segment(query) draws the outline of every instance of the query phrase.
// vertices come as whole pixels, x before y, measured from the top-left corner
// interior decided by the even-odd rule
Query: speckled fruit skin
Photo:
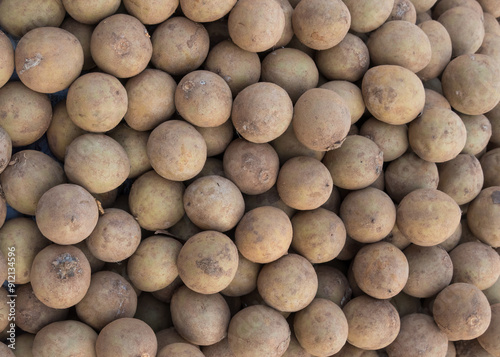
[[[228,340],[230,348],[233,351],[239,356],[246,357],[277,357],[282,356],[289,346],[290,340],[290,328],[285,318],[277,311],[269,307],[262,305],[254,305],[243,309],[236,313],[230,322],[228,330]]]
[[[87,259],[81,250],[73,246],[60,246],[52,243],[38,253],[33,261],[31,276],[31,283],[35,294],[40,301],[49,307],[62,309],[70,307],[81,301],[87,292],[90,285],[91,273],[90,265]]]
[[[219,292],[228,286],[236,274],[238,266],[238,251],[236,246],[230,238],[221,232],[207,230],[194,235],[184,244],[177,258],[177,264],[179,275],[188,288],[202,294],[211,294]]]
[[[397,208],[397,224],[400,230],[412,243],[423,246],[430,246],[438,244],[442,242],[451,236],[460,222],[461,214],[460,206],[449,196],[443,192],[436,189],[418,189],[411,192],[404,197]]]
[[[27,33],[22,37],[17,46],[15,52],[15,60],[16,72],[23,83],[29,88],[35,91],[43,93],[54,93],[68,88],[73,81],[79,76],[83,67],[84,57],[82,46],[76,37],[68,31],[55,27],[40,27],[32,30]]]
[[[135,356],[148,357],[152,357],[156,356],[157,350],[157,342],[155,334],[151,327],[141,320],[134,318],[120,318],[110,323],[103,328],[99,334],[95,345],[97,357]]]

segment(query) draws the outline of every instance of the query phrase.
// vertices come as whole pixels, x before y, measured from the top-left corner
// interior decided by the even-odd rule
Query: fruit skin
[[[268,50],[276,44],[280,39],[285,27],[285,15],[280,5],[277,1],[258,0],[239,0],[229,13],[228,22],[228,29],[231,40],[242,49],[252,52],[260,52]]]
[[[73,81],[79,76],[83,67],[84,59],[83,49],[77,38],[69,32],[60,28],[54,27],[39,27],[30,31],[23,36],[16,47],[15,54],[15,61],[16,71],[20,79],[28,88],[41,93],[54,93],[68,88]]]
[[[352,270],[356,283],[362,291],[375,298],[380,299],[388,299],[398,294],[404,287],[408,279],[409,267],[406,257],[400,250],[390,243],[384,242],[378,242],[362,247],[356,255],[352,263]]]
[[[9,39],[4,32],[0,31],[0,63],[2,64],[0,67],[0,88],[4,86],[9,80],[14,71],[15,67],[14,62],[14,50],[12,45]]]
[[[316,50],[325,50],[333,47],[343,40],[347,33],[351,25],[351,16],[348,8],[341,0],[306,0],[300,2],[295,8],[292,14],[292,24],[295,35],[303,44]]]
[[[55,356],[82,356],[97,357],[95,349],[95,344],[97,337],[97,333],[89,326],[79,321],[69,320],[51,323],[40,330],[36,335],[33,341],[32,351],[34,356],[44,357]]]
[[[261,305],[253,305],[243,309],[234,315],[230,322],[228,330],[228,340],[230,348],[236,355],[244,357],[277,357],[282,356],[288,347],[290,342],[290,328],[287,321],[279,312],[267,306]]]
[[[166,287],[174,281],[178,275],[177,265],[177,261],[182,244],[173,238],[157,234],[142,240],[137,249],[127,262],[127,271],[130,279],[133,285],[140,290],[150,292],[157,291]]]
[[[130,172],[130,163],[125,149],[116,141],[110,137],[104,134],[87,133],[80,136],[73,140],[67,149],[64,165],[64,169],[69,181],[82,186],[92,193],[101,193],[108,192],[120,186],[127,178]]]
[[[443,192],[436,189],[431,189],[424,188],[414,190],[405,196],[401,201],[397,209],[396,221],[399,229],[412,243],[423,246],[431,246],[441,243],[451,236],[460,222],[461,212],[459,205],[449,196]]]
[[[139,74],[145,69],[151,59],[153,52],[153,47],[146,28],[137,18],[126,14],[115,14],[104,19],[97,25],[92,34],[90,46],[92,57],[99,68],[108,73],[118,78],[129,78]]]
[[[135,318],[120,318],[108,324],[102,329],[97,338],[95,346],[97,357],[132,356],[156,356],[157,350],[157,341],[154,331],[144,322]]]
[[[442,75],[442,82],[443,94],[455,110],[468,115],[477,115],[486,113],[492,110],[498,103],[500,99],[500,64],[495,61],[492,57],[482,54],[463,54],[453,59],[446,67]]]
[[[229,307],[221,294],[202,294],[194,292],[187,287],[181,287],[173,294],[170,306],[174,326],[180,335],[193,344],[207,346],[214,344],[226,337],[228,327],[231,317]]]
[[[395,340],[400,330],[400,317],[395,307],[387,300],[379,300],[366,295],[361,295],[351,300],[344,306],[343,311],[347,319],[349,329],[347,340],[350,344],[362,349],[369,350],[377,350],[388,346]]]
[[[88,237],[92,232],[96,226],[99,218],[99,211],[97,203],[95,199],[89,192],[79,185],[71,184],[62,184],[53,187],[44,193],[38,202],[36,212],[36,219],[37,225],[43,235],[55,243],[63,245],[79,243]]]
[[[87,259],[81,250],[73,246],[63,246],[52,244],[40,251],[36,256],[33,262],[31,274],[31,282],[33,290],[38,299],[47,306],[54,308],[62,309],[70,307],[81,301],[87,292],[90,285],[91,273],[90,265]]]
[[[161,176],[169,180],[176,181],[184,181],[194,178],[202,169],[206,161],[207,155],[207,146],[201,134],[196,130],[194,126],[182,120],[169,120],[157,126],[151,133],[147,142],[147,155],[154,170]]]
[[[227,287],[231,282],[236,274],[238,266],[238,251],[236,246],[230,238],[224,234],[216,231],[207,230],[194,235],[183,245],[177,258],[177,265],[180,277],[188,288],[196,292],[203,294],[213,294],[221,291]]]
[[[474,285],[466,283],[454,283],[443,289],[437,296],[432,309],[435,322],[439,327],[447,336],[449,341],[468,340],[472,340],[482,335],[487,329],[490,323],[492,314],[489,303],[483,292]]]
[[[415,73],[403,67],[396,65],[381,65],[370,68],[365,74],[362,81],[362,88],[363,98],[367,108],[375,118],[386,123],[396,125],[408,123],[418,116],[423,109],[425,104],[425,91],[422,82]]]
[[[305,258],[297,254],[287,254],[279,259],[263,266],[259,274],[257,282],[258,291],[265,303],[279,311],[286,312],[295,312],[301,310],[310,304],[315,297],[318,286],[318,281],[316,273],[311,263]],[[299,289],[295,288],[298,286],[302,287]]]
[[[0,175],[0,182],[5,200],[12,208],[21,213],[28,215],[35,215],[37,205],[40,199],[46,191],[58,185],[67,182],[63,169],[57,161],[48,155],[40,151],[30,150],[22,150],[12,155],[10,163]]]
[[[171,227],[181,220],[185,212],[182,198],[186,188],[182,182],[168,180],[162,177],[153,170],[150,170],[137,178],[132,185],[128,198],[128,203],[130,207],[130,211],[142,228],[152,231],[163,229],[167,229]]]
[[[329,151],[340,147],[346,138],[350,128],[351,122],[351,116],[349,108],[343,98],[335,92],[324,88],[312,88],[303,93],[296,102],[294,107],[292,123],[295,135],[302,144],[310,149],[320,151]]]
[[[492,186],[482,190],[479,194],[470,204],[467,213],[467,223],[473,235],[483,242],[495,248],[500,247],[500,186]]]
[[[235,231],[235,243],[238,248],[239,252],[249,260],[255,263],[268,263],[274,261],[287,254],[292,241],[293,231],[292,224],[285,212],[278,208],[270,206],[262,206],[249,211],[242,218],[238,224]]]
[[[345,316],[340,307],[331,301],[320,298],[316,298],[304,309],[296,313],[293,322],[294,332],[301,346],[309,353],[319,356],[325,356],[337,353],[347,341],[348,331],[348,324]]]

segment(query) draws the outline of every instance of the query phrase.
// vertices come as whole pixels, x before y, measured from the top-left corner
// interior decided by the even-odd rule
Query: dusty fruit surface
[[[0,355],[123,357],[286,357],[339,356],[437,357],[498,355],[498,305],[500,298],[500,12],[497,0],[90,0],[0,0],[0,283]],[[16,350],[12,346],[8,298],[16,300]]]

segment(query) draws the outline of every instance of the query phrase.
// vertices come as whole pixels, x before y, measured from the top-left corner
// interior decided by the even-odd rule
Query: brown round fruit
[[[293,208],[303,210],[308,210],[315,209],[326,203],[333,189],[333,185],[332,178],[326,166],[320,161],[312,157],[306,156],[298,156],[288,160],[280,169],[277,180],[277,187],[279,195],[285,204]]]
[[[174,94],[177,85],[175,81],[169,74],[157,69],[150,68],[129,79],[125,85],[127,91],[128,103],[128,107],[124,118],[127,124],[133,129],[140,131],[152,130],[161,123],[169,119],[175,113]]]
[[[154,31],[151,39],[153,46],[153,52],[151,62],[156,68],[164,71],[171,75],[184,75],[200,67],[206,58],[209,50],[209,36],[207,31],[203,25],[192,21],[182,16],[176,16],[168,19],[159,25]]]
[[[147,154],[153,168],[160,176],[173,181],[184,181],[195,177],[202,169],[207,157],[207,146],[201,134],[190,124],[184,121],[178,120],[169,120],[156,127],[150,134],[147,145]]]
[[[119,143],[125,150],[129,159],[130,165],[130,172],[128,178],[130,179],[134,179],[152,169],[147,153],[147,142],[149,138],[149,132],[142,132],[133,129],[124,123],[120,123],[107,134]]]
[[[314,88],[307,91],[299,97],[294,107],[292,124],[296,137],[302,144],[311,149],[319,151],[328,151],[340,147],[345,139],[349,131],[351,123],[351,117],[349,107],[343,98],[333,91],[323,88]]]
[[[500,354],[500,328],[499,330],[500,322],[500,304],[494,304],[491,306],[492,314],[491,322],[486,332],[477,338],[478,342],[483,348],[494,356]]]
[[[457,203],[449,196],[443,192],[436,189],[416,189],[405,196],[400,203],[397,209],[397,225],[401,231],[412,243],[423,246],[431,246],[441,243],[453,234],[460,221],[461,215],[461,210]]]
[[[263,266],[259,274],[257,282],[258,290],[265,302],[270,306],[282,312],[295,312],[301,310],[310,304],[316,294],[318,286],[318,281],[316,273],[311,263],[305,258],[297,254],[288,254],[273,262],[267,264]],[[296,288],[300,286],[300,289]]]
[[[68,114],[66,106],[66,100],[64,99],[59,102],[54,106],[53,111],[52,119],[46,133],[47,140],[50,151],[56,158],[62,162],[64,161],[66,150],[70,143],[77,137],[86,133],[87,132],[73,123]]]
[[[370,59],[374,65],[398,65],[408,69],[415,73],[425,68],[430,62],[432,53],[430,41],[425,32],[415,25],[407,21],[399,20],[394,20],[385,23],[370,35],[367,44],[370,54]],[[404,37],[400,35],[404,33]]]
[[[343,40],[334,47],[324,50],[317,51],[315,55],[316,64],[320,72],[329,80],[344,80],[354,82],[362,78],[365,73],[369,68],[370,60],[368,48],[361,38],[351,33],[347,33]]]
[[[219,294],[202,294],[192,291],[187,286],[182,286],[174,292],[170,305],[170,309],[172,313],[172,321],[177,332],[188,341],[193,344],[205,346],[211,345],[218,342],[223,339],[226,335],[231,316],[229,308],[224,298]]]
[[[153,25],[161,23],[169,18],[179,6],[179,0],[156,0],[145,2],[137,2],[133,0],[124,0],[123,4],[128,13],[140,20],[144,25]]]
[[[287,92],[282,88],[274,83],[266,82],[258,82],[245,88],[238,94],[234,100],[231,115],[231,119],[236,130],[242,137],[251,142],[260,143],[265,143],[277,138],[288,128],[292,119],[294,109],[293,104]]]
[[[500,186],[492,186],[482,190],[476,198],[469,205],[467,213],[467,223],[473,235],[483,242],[495,248],[500,247]]]
[[[154,331],[144,322],[135,318],[120,318],[110,323],[103,328],[99,334],[95,343],[96,355],[100,357],[133,356],[143,356],[147,357],[156,356],[157,350],[157,341]]]
[[[406,152],[409,146],[408,139],[408,127],[405,125],[394,125],[385,123],[374,118],[369,118],[361,126],[359,134],[367,137],[376,143],[383,152],[383,156],[384,162],[389,162],[395,160]]]
[[[364,100],[367,108],[374,117],[379,120],[389,124],[405,124],[417,117],[424,107],[425,101],[425,93],[423,85],[420,79],[411,71],[403,67],[394,65],[381,65],[370,68],[363,77],[362,84],[362,91]]]
[[[360,33],[365,33],[370,32],[380,27],[390,17],[394,4],[394,0],[387,0],[379,1],[375,3],[368,0],[344,0],[344,2],[347,6],[351,15],[351,23],[350,30]]]
[[[279,357],[283,355],[289,346],[290,340],[290,328],[285,318],[277,311],[269,307],[262,305],[253,305],[245,308],[241,310],[231,319],[228,330],[228,338],[229,346],[235,355],[240,355],[248,357]]]
[[[133,285],[140,290],[150,292],[157,291],[166,287],[173,282],[178,275],[177,263],[182,244],[173,238],[161,235],[155,235],[142,240],[135,252],[127,261],[127,271],[130,279]]]
[[[18,295],[16,301],[16,325],[24,331],[30,333],[35,334],[44,327],[53,322],[64,320],[68,317],[68,309],[54,309],[45,305],[36,297],[30,283],[16,287],[16,294]],[[16,349],[17,347],[17,341],[16,342]]]
[[[75,244],[87,238],[92,232],[96,226],[99,216],[99,212],[97,203],[93,196],[86,190],[82,187],[74,184],[61,184],[50,189],[43,194],[38,203],[36,211],[36,219],[37,225],[43,235],[55,243],[63,245]]]
[[[295,314],[293,322],[294,332],[301,346],[309,353],[316,356],[328,356],[338,353],[347,340],[348,332],[348,324],[345,316],[340,307],[328,300],[320,298],[316,298],[305,308]]]
[[[24,284],[29,282],[32,268],[32,264],[35,257],[43,248],[50,244],[49,240],[45,238],[39,230],[34,220],[26,217],[12,218],[6,221],[0,230],[0,250],[3,256],[6,260],[6,274],[7,272],[7,259],[10,252],[15,251],[15,263],[10,265],[15,269],[15,274],[13,283],[18,284]]]
[[[189,238],[182,247],[177,259],[177,264],[179,275],[188,288],[196,292],[203,294],[211,294],[219,292],[226,288],[231,282],[236,274],[238,266],[238,251],[236,245],[232,242],[230,238],[222,233],[214,231],[203,231]]]
[[[75,305],[82,300],[87,292],[90,285],[91,273],[89,262],[81,250],[73,246],[61,246],[53,244],[40,251],[34,258],[31,273],[31,282],[34,293],[41,302],[50,307],[58,309],[64,309]]]
[[[89,133],[80,136],[73,140],[67,149],[64,165],[64,170],[70,182],[76,183],[82,186],[92,193],[101,193],[108,192],[120,186],[127,178],[130,172],[130,163],[126,152],[121,145],[109,136],[102,134],[93,134]]]
[[[14,71],[14,49],[11,43],[9,38],[6,36],[4,32],[0,31],[0,54],[1,52],[0,59],[0,88],[8,82],[12,75]]]
[[[455,58],[448,64],[443,73],[442,80],[443,93],[446,98],[454,109],[462,113],[470,115],[476,115],[483,114],[491,110],[496,106],[500,99],[500,64],[495,61],[492,57],[481,54],[466,54]]]
[[[0,26],[6,31],[16,37],[21,37],[29,31],[35,28],[52,26],[57,27],[63,22],[66,12],[62,2],[58,0],[43,0],[39,1],[23,0],[5,0],[0,5]]]
[[[197,179],[187,187],[183,197],[184,208],[188,217],[195,225],[204,230],[216,230],[222,232],[227,231],[235,227],[243,215],[245,210],[245,203],[242,195],[237,186],[228,179],[217,175],[210,175]]]
[[[12,156],[8,166],[0,175],[0,182],[5,200],[12,208],[21,213],[28,215],[35,215],[37,205],[39,200],[46,191],[55,186],[66,182],[66,178],[60,165],[56,160],[40,151],[32,150],[20,150]]]
[[[306,0],[300,2],[294,9],[292,17],[292,23],[294,32],[298,39],[305,45],[316,50],[325,50],[333,47],[343,40],[347,33],[351,25],[351,16],[348,8],[342,1],[338,0],[331,1],[325,0]]]
[[[239,47],[229,40],[224,40],[211,48],[204,65],[206,69],[220,75],[227,83],[231,90],[233,97],[246,87],[250,85],[258,82],[261,75],[261,65],[259,57],[257,53],[244,50]]]
[[[107,208],[99,218],[95,228],[85,241],[88,248],[92,255],[98,259],[105,262],[118,262],[129,258],[136,250],[141,240],[141,231],[140,226],[136,219],[130,214],[122,209],[112,208]]]
[[[414,313],[401,318],[401,327],[398,336],[393,343],[391,343],[386,349],[390,357],[417,356],[427,357],[438,356],[447,356],[448,346],[448,337],[438,327],[430,316],[420,313]]]
[[[386,237],[392,230],[396,221],[396,209],[390,197],[384,192],[378,189],[371,187],[348,193],[342,202],[340,208],[340,216],[345,225],[346,232],[352,238],[363,243],[371,243],[379,241]]]
[[[115,14],[100,22],[93,31],[91,41],[91,50],[92,56],[97,66],[105,72],[119,78],[127,78],[132,77],[140,73],[145,69],[152,57],[153,49],[150,37],[144,25],[135,17],[125,14]]]
[[[432,310],[435,321],[439,327],[447,336],[450,341],[467,340],[475,339],[483,334],[487,329],[491,320],[491,309],[488,301],[484,293],[475,286],[471,284],[463,283],[454,283],[442,290],[435,299]]]
[[[455,57],[466,54],[474,54],[480,47],[483,41],[485,33],[482,16],[472,9],[465,6],[458,6],[449,9],[439,16],[438,21],[440,23],[445,27],[450,36],[452,45],[452,55]]]
[[[95,345],[97,337],[97,333],[90,327],[84,323],[79,321],[68,320],[64,321],[54,322],[41,329],[36,335],[33,341],[32,352],[34,356],[44,357],[57,356],[92,356],[96,356],[95,349]]]
[[[128,203],[130,207],[130,212],[134,217],[142,228],[152,231],[167,229],[171,227],[181,220],[185,212],[183,205],[183,196],[185,189],[184,183],[166,179],[157,174],[154,170],[150,170],[139,177],[132,184],[128,198]]]
[[[409,276],[403,291],[407,294],[419,298],[429,298],[435,295],[450,284],[453,274],[453,264],[447,252],[439,246],[434,246],[424,247],[412,244],[403,251],[408,261],[409,267]]]
[[[261,52],[269,49],[275,45],[280,39],[285,27],[285,15],[278,1],[256,0],[239,0],[229,13],[228,22],[228,27],[230,38],[236,45],[245,50],[252,52]]]
[[[453,283],[459,282],[473,284],[481,290],[485,290],[493,286],[500,276],[500,257],[496,251],[486,244],[476,241],[461,243],[451,251],[449,255],[453,264]]]
[[[30,31],[23,36],[17,45],[15,52],[15,59],[16,71],[21,81],[29,88],[35,91],[43,93],[54,93],[68,88],[73,81],[79,76],[82,70],[84,61],[84,55],[82,47],[77,38],[69,32],[60,28],[54,27],[40,27]]]
[[[430,188],[437,189],[439,180],[439,175],[437,165],[432,162],[428,162],[422,159],[412,152],[410,152],[403,155],[389,164],[385,171],[385,180],[386,192],[394,201],[398,203],[409,193],[420,188]]]
[[[107,271],[101,271],[92,275],[89,289],[84,297],[76,306],[76,312],[80,320],[98,331],[111,322],[117,319],[125,317],[132,317],[135,315],[137,306],[137,295],[131,284],[124,278],[115,272]]]
[[[403,252],[390,243],[384,242],[378,242],[362,247],[354,258],[352,265],[352,270],[356,283],[362,291],[375,298],[380,299],[388,299],[396,295],[403,290],[408,278],[409,270],[408,262]]]
[[[291,48],[280,48],[266,55],[262,62],[262,76],[261,81],[274,83],[285,89],[294,104],[305,91],[318,86],[319,73],[313,59],[303,52],[297,49]]]
[[[346,238],[346,230],[343,221],[334,212],[320,207],[314,210],[297,212],[293,217],[291,221],[293,229],[293,237],[291,247],[300,254],[314,264],[327,262],[336,258],[344,246]]]
[[[246,258],[255,263],[268,263],[276,260],[288,253],[288,250],[292,241],[292,224],[285,212],[278,208],[270,206],[262,206],[249,211],[242,218],[238,224],[235,231],[235,243],[240,253]]]
[[[367,187],[375,182],[382,172],[383,164],[383,153],[375,142],[366,137],[358,135],[349,135],[340,147],[334,150],[328,151],[325,155],[322,162],[329,170],[334,185],[340,188],[351,190],[361,189]]]
[[[97,67],[91,55],[90,44],[92,33],[94,29],[94,25],[85,24],[81,23],[70,17],[67,17],[63,22],[60,27],[65,30],[73,34],[79,41],[83,49],[84,57],[83,70],[89,70]]]
[[[105,18],[114,14],[118,9],[120,5],[120,0],[91,0],[84,4],[82,3],[69,0],[62,0],[64,7],[70,16],[76,20],[82,23],[89,24],[95,24]]]
[[[0,88],[0,118],[0,126],[9,134],[13,147],[29,145],[40,139],[47,130],[50,124],[52,115],[52,108],[48,96],[44,94],[35,92],[19,81],[11,81]]]
[[[66,105],[68,114],[73,123],[84,130],[91,132],[106,132],[117,126],[127,111],[128,102],[127,93],[124,87],[117,78],[108,74],[95,72],[86,74],[81,76],[72,83],[68,91]]]
[[[194,125],[202,127],[213,127],[221,125],[229,119],[231,113],[232,103],[232,93],[226,81],[217,74],[209,71],[199,70],[188,73],[183,77],[179,83],[175,92],[175,106],[182,118]]]
[[[400,329],[400,319],[396,308],[387,300],[379,300],[366,295],[362,295],[354,298],[346,304],[343,310],[348,322],[348,334],[347,341],[356,347],[366,350],[377,350],[388,346],[395,340],[399,333]]]
[[[413,151],[420,157],[426,161],[440,163],[454,159],[463,149],[466,143],[467,135],[465,126],[459,116],[451,110],[439,107],[434,107],[423,110],[423,114],[414,120],[409,125],[408,134],[409,144]]]

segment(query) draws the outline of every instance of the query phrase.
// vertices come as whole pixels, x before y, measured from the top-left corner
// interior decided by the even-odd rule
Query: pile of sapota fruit
[[[0,280],[15,283],[15,308],[8,304],[12,291],[0,287],[0,356],[45,357],[210,357],[403,356],[407,357],[500,356],[500,43],[500,0],[0,0],[0,201]]]

